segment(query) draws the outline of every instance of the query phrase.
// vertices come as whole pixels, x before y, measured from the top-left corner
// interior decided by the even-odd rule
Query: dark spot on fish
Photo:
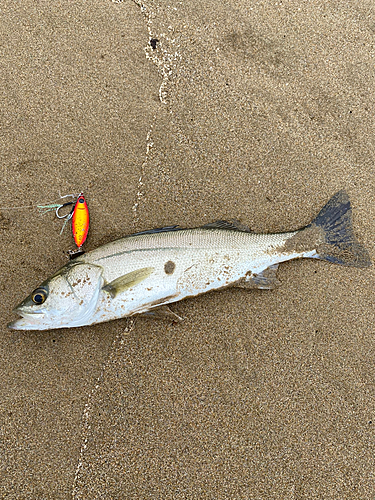
[[[175,267],[175,263],[171,261],[169,261],[165,263],[164,267],[165,273],[169,275],[173,274],[174,271],[176,266]]]
[[[157,45],[157,42],[159,42],[159,39],[153,38],[150,39],[150,44],[153,50],[155,50]]]

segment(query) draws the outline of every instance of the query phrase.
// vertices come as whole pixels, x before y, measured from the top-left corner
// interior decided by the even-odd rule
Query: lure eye
[[[34,303],[39,305],[45,302],[45,301],[47,297],[47,292],[46,290],[42,288],[39,288],[35,290],[32,295],[32,299]]]

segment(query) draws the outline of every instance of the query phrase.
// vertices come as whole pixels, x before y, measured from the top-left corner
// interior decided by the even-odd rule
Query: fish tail
[[[306,227],[304,231],[311,230],[320,232],[319,242],[316,248],[316,253],[315,258],[346,266],[363,267],[367,267],[371,266],[371,260],[369,254],[363,245],[360,244],[354,234],[352,223],[352,211],[350,201],[346,192],[343,190],[335,194],[322,209],[310,225]]]

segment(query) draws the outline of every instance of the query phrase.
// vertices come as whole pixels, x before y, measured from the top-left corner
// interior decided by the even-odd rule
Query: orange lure
[[[88,206],[82,193],[81,193],[78,198],[73,210],[72,221],[72,227],[73,235],[76,245],[80,248],[86,240],[89,228],[89,213]]]

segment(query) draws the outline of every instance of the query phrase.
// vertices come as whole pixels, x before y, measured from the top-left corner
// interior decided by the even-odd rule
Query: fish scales
[[[260,235],[235,231],[207,229],[194,229],[128,237],[84,255],[77,260],[98,265],[103,267],[103,277],[106,282],[110,282],[121,276],[143,268],[151,267],[154,271],[138,286],[127,290],[126,297],[120,296],[115,298],[103,296],[100,309],[93,321],[98,323],[105,317],[112,319],[118,316],[118,310],[122,310],[127,315],[144,312],[160,305],[166,296],[168,303],[230,285],[245,277],[247,272],[257,273],[275,263],[283,260],[281,253],[277,251],[295,232],[278,235]],[[173,271],[169,274],[164,270],[167,263],[173,264]],[[291,254],[285,254],[284,259],[289,259]]]
[[[176,256],[176,264],[183,265],[190,262],[197,263],[201,259],[205,259],[220,255],[230,255],[233,260],[237,255],[237,261],[242,261],[249,266],[247,270],[262,268],[264,262],[269,263],[273,253],[278,260],[281,255],[278,249],[297,232],[269,235],[255,234],[236,231],[204,229],[193,229],[153,234],[127,237],[108,244],[96,250],[91,251],[76,259],[76,261],[96,263],[103,266],[108,279],[114,279],[119,272],[139,268],[141,262],[148,262],[157,265],[164,265],[164,261]]]
[[[347,266],[366,267],[372,263],[366,250],[355,237],[352,226],[350,201],[346,193],[340,190],[323,208],[311,224],[297,231],[275,234],[257,234],[247,231],[233,223],[222,221],[195,229],[181,229],[173,227],[131,235],[110,243],[77,257],[44,282],[13,310],[21,317],[8,325],[12,329],[38,330],[89,325],[141,313],[153,316],[163,315],[171,319],[179,318],[165,305],[196,295],[230,286],[239,286],[247,288],[273,288],[277,285],[276,272],[278,263],[297,258],[315,258]]]

